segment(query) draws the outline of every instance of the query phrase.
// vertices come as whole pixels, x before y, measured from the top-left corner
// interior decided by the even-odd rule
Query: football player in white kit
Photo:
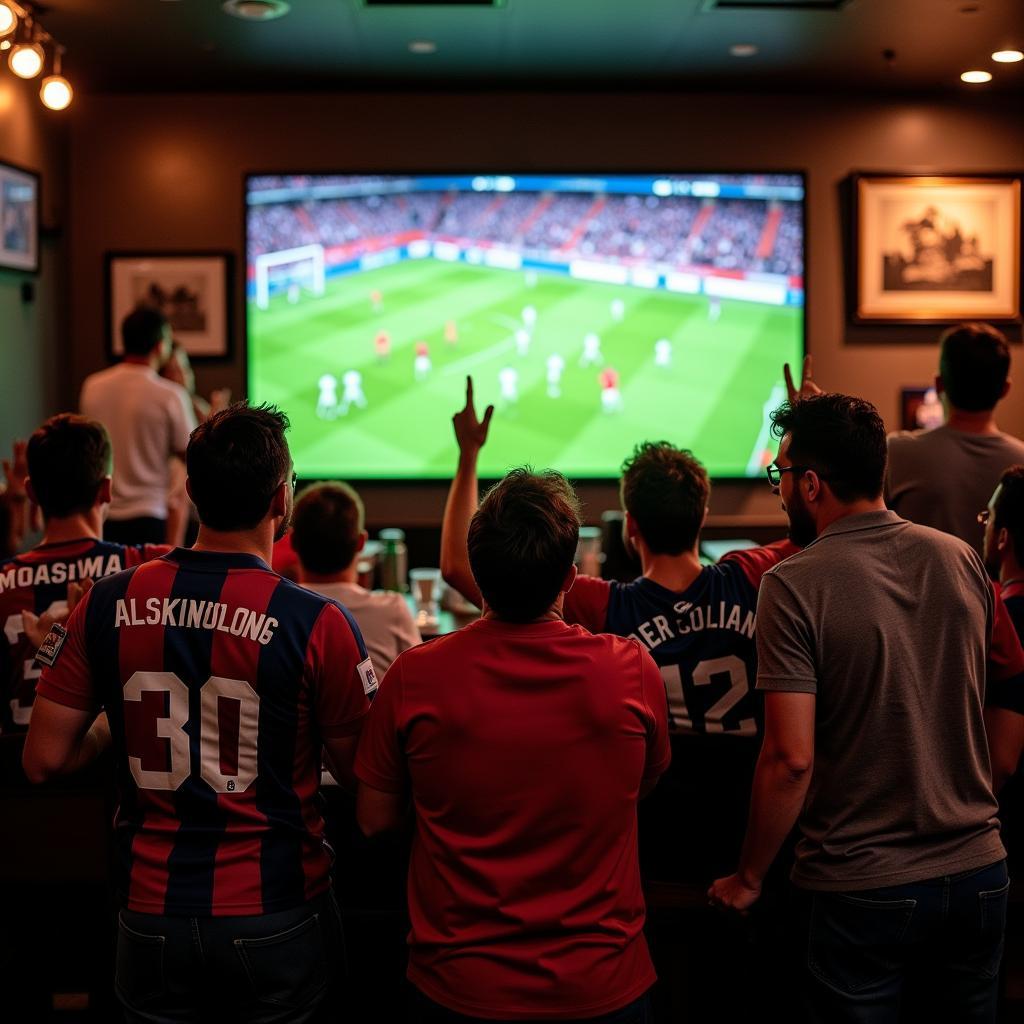
[[[518,371],[510,366],[506,366],[499,373],[499,381],[500,395],[502,406],[506,408],[515,405],[518,401]]]
[[[529,331],[523,328],[518,328],[515,333],[515,341],[517,354],[521,357],[525,357],[528,354],[531,338]]]
[[[424,380],[429,376],[431,369],[431,364],[428,345],[423,341],[418,341],[414,347],[414,376],[415,380],[420,381]]]
[[[319,394],[316,412],[317,416],[322,419],[334,419],[338,412],[337,378],[330,374],[324,374],[318,380]]]
[[[522,321],[526,329],[532,332],[537,320],[537,312],[534,306],[528,305],[522,309]]]
[[[547,395],[552,398],[557,398],[561,396],[560,381],[565,365],[565,359],[558,353],[552,353],[546,361],[547,379]]]
[[[672,359],[672,345],[669,339],[663,338],[656,341],[654,348],[654,361],[656,366],[663,367],[667,367],[671,365]]]
[[[712,322],[716,322],[719,320],[721,313],[721,300],[716,297],[709,298],[708,313],[708,320]]]
[[[604,360],[601,350],[601,342],[599,336],[595,333],[588,333],[583,340],[583,351],[579,363],[580,366],[602,365]]]
[[[617,298],[611,301],[610,311],[613,321],[620,322],[623,320],[625,310],[625,306],[623,300]]]
[[[362,386],[362,376],[360,372],[355,370],[348,370],[342,376],[343,390],[339,411],[341,415],[346,415],[350,405],[354,404],[359,408],[365,408],[368,404]]]

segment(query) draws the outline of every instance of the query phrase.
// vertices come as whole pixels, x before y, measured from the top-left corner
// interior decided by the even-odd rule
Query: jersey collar
[[[244,553],[197,550],[178,547],[172,550],[164,557],[182,566],[198,570],[219,571],[233,568],[272,571],[270,567],[258,556]]]

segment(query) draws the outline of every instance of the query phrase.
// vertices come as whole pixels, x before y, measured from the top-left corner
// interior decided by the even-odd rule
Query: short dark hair
[[[703,465],[689,450],[676,448],[667,441],[638,443],[631,456],[623,462],[620,489],[622,505],[635,521],[644,540],[652,552],[676,555],[693,549],[702,525],[710,491],[709,479]]]
[[[79,415],[64,413],[48,418],[29,438],[26,453],[29,477],[38,504],[47,518],[67,516],[88,511],[94,505],[99,487],[112,470],[112,450],[109,436],[102,423]]]
[[[1010,353],[1006,339],[1002,332],[988,324],[980,322],[968,322],[950,328],[940,337],[940,361],[939,370],[944,391],[951,406],[964,411],[985,411],[993,409],[1001,397],[1010,368]]]
[[[147,306],[139,306],[125,317],[121,325],[121,332],[124,351],[126,355],[147,356],[161,340],[169,322],[164,315],[157,310]]]
[[[321,574],[335,573],[347,568],[356,556],[364,523],[364,506],[359,496],[353,488],[342,482],[316,484],[306,489],[295,505],[292,528],[292,545],[304,569]]]
[[[559,472],[534,473],[526,467],[513,470],[487,492],[470,524],[468,538],[469,559],[474,577],[487,604],[500,618],[516,622],[528,622],[541,616],[553,603],[573,563],[579,536],[579,501],[570,483]]]
[[[1024,558],[1024,465],[1014,465],[1005,470],[998,481],[1001,487],[994,511],[994,529],[1006,528],[1013,543],[1015,556],[1019,559]]]
[[[228,531],[251,529],[261,522],[266,515],[276,489],[291,471],[291,458],[285,434],[290,424],[286,415],[271,405],[250,406],[245,402],[238,402],[212,417],[193,431],[185,454],[191,494],[201,523],[215,530]]]
[[[863,399],[836,393],[826,393],[786,402],[771,414],[772,432],[777,439],[789,432],[791,438],[788,455],[793,464],[815,470],[828,484],[834,495],[844,503],[861,498],[874,499],[882,494],[887,454],[885,426],[875,407]]]

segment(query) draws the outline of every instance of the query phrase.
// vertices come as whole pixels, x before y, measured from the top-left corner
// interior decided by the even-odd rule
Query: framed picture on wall
[[[204,253],[107,253],[107,327],[108,349],[111,355],[123,355],[120,326],[125,316],[140,306],[155,308],[164,314],[170,322],[174,337],[186,350],[192,359],[215,359],[229,357],[231,350],[231,274],[232,254],[226,252]]]
[[[972,319],[1019,321],[1021,281],[1020,242],[1021,213],[1019,176],[858,175],[855,179],[855,318],[860,321],[907,323],[943,322]]]
[[[0,163],[0,268],[19,270],[35,273],[39,271],[39,203],[40,179],[37,173],[5,163]]]

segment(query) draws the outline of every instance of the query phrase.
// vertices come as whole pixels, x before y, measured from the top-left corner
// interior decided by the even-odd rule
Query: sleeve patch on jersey
[[[357,665],[357,671],[361,680],[364,692],[368,696],[376,691],[378,687],[378,682],[370,659],[366,658]]]
[[[60,652],[68,634],[66,629],[58,623],[54,623],[36,653],[35,659],[44,665],[52,667],[58,659]]]

